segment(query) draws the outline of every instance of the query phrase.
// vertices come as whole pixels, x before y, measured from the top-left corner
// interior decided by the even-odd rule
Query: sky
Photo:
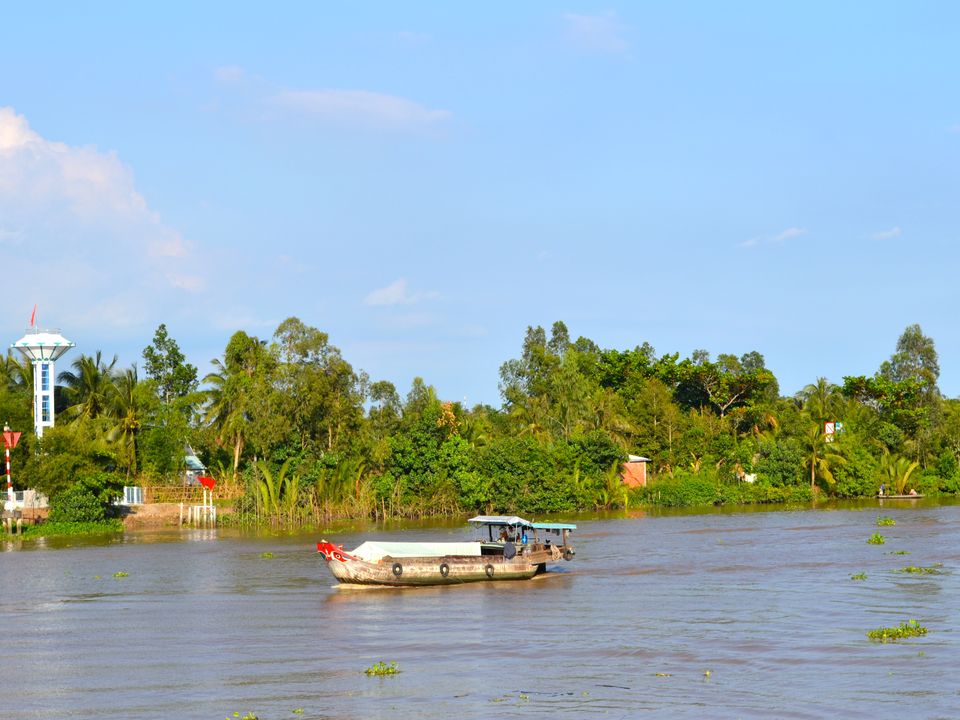
[[[949,397],[960,396],[960,335],[956,328],[960,250],[960,4],[918,2],[750,2],[603,3],[567,2],[10,3],[0,24],[0,247],[6,271],[1,334],[10,345],[23,335],[36,303],[38,326],[56,328],[76,344],[60,365],[97,351],[143,367],[142,353],[161,322],[203,376],[238,329],[267,340],[288,316],[324,331],[355,369],[394,383],[403,396],[419,375],[446,400],[500,405],[498,367],[519,354],[526,328],[564,320],[571,334],[623,351],[648,342],[659,352],[762,353],[787,396],[817,379],[874,373],[908,325],[918,322],[940,352],[940,389]]]

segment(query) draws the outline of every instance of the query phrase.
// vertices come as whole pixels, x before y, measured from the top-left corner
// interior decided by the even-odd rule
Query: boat
[[[524,580],[545,572],[547,563],[573,559],[576,554],[568,536],[577,527],[573,524],[532,522],[516,516],[493,516],[481,515],[468,520],[480,536],[477,540],[456,542],[401,542],[368,540],[349,552],[339,545],[323,540],[317,544],[317,552],[322,554],[327,567],[340,583],[367,585],[409,586],[447,585],[481,581]]]
[[[915,494],[889,494],[877,495],[877,498],[881,500],[888,499],[905,499],[912,500],[925,498],[923,494],[913,493]]]

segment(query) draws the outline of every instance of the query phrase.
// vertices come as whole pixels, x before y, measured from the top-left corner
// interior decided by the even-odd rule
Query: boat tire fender
[[[400,577],[403,572],[403,567],[401,563],[395,562],[392,567],[392,572],[396,577]]]
[[[574,556],[574,552],[572,550],[568,549],[564,551],[563,556],[564,560],[568,561],[572,560]]]
[[[441,563],[439,567],[439,571],[442,577],[446,578],[449,573],[449,567],[447,563]]]
[[[492,579],[494,575],[494,568],[492,564],[487,564],[485,567],[485,572],[487,576],[487,577]]]

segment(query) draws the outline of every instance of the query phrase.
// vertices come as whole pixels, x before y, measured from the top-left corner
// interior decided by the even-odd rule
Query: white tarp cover
[[[366,541],[349,553],[368,562],[376,562],[385,556],[398,557],[432,557],[455,556],[481,556],[481,544],[475,541],[457,542],[396,542]]]

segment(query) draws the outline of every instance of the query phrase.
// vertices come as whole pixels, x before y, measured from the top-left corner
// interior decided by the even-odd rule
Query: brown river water
[[[254,535],[223,529],[128,533],[122,540],[0,542],[0,624],[5,640],[0,656],[0,718],[211,719],[254,713],[262,720],[301,718],[636,718],[960,718],[960,505],[922,501],[867,502],[819,510],[652,514],[575,518],[577,558],[532,581],[415,589],[338,590],[314,546],[320,534]],[[449,523],[324,534],[350,549],[364,539],[423,540],[471,539],[473,531]],[[884,645],[868,641],[866,631],[915,618],[930,630],[927,636]],[[397,662],[400,674],[370,678],[362,671],[378,661]],[[896,573],[905,566],[932,566],[943,563],[936,575]],[[887,537],[884,546],[865,542],[876,531]],[[893,527],[876,527],[880,514],[896,519]]]

